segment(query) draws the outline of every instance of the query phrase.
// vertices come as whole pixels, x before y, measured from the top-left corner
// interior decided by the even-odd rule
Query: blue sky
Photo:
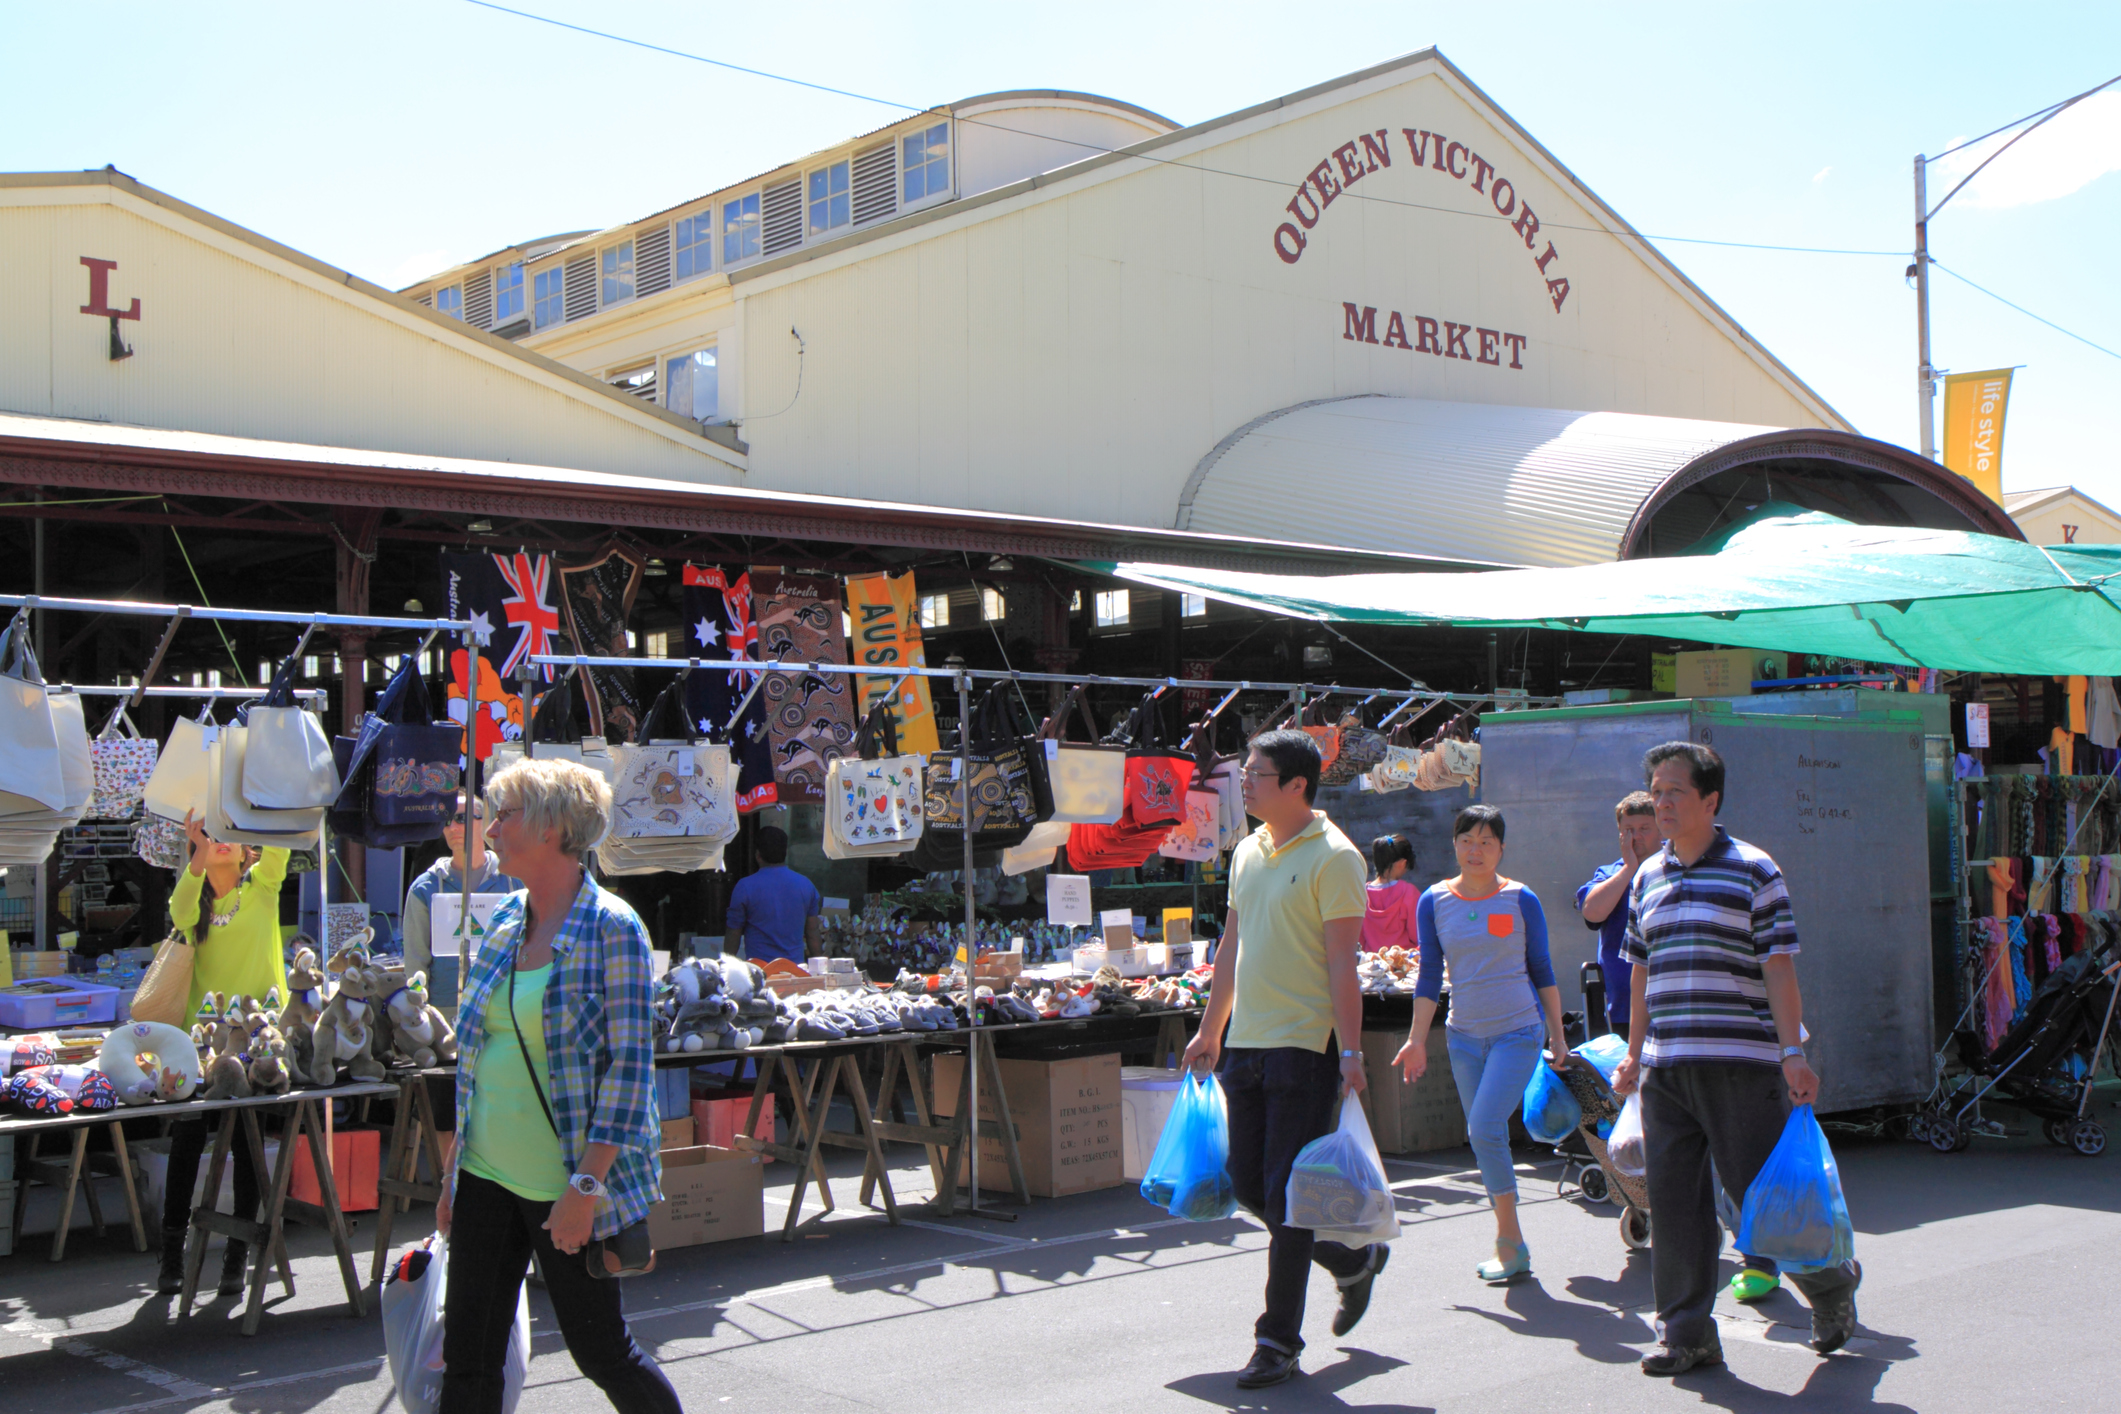
[[[916,106],[1014,87],[1069,87],[1128,99],[1185,123],[1202,120],[1434,43],[1615,209],[1647,234],[1903,252],[1912,243],[1911,161],[2121,73],[2121,4],[1427,4],[942,3],[751,5],[512,0],[520,8]],[[902,112],[566,33],[456,0],[373,0],[356,8],[251,3],[34,5],[17,0],[0,57],[0,170],[80,169],[111,163],[154,186],[371,279],[393,285],[519,239],[641,216],[890,120]],[[2092,340],[2120,351],[2121,90],[2019,144],[1932,223],[1932,254],[1951,268]],[[1906,258],[1804,255],[1666,242],[1662,249],[1716,300],[1867,434],[1915,443],[1914,298],[1901,277]],[[2121,364],[1940,275],[1933,300],[1936,364],[1966,370],[2022,364],[2006,436],[2006,489],[2073,483],[2121,508],[2121,462],[2109,425],[2121,403]]]

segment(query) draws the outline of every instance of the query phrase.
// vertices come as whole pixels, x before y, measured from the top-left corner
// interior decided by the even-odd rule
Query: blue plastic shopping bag
[[[1523,1121],[1527,1130],[1535,1140],[1544,1143],[1558,1143],[1577,1128],[1583,1117],[1582,1108],[1560,1076],[1549,1065],[1542,1062],[1536,1066],[1524,1092]]]
[[[1810,1104],[1793,1109],[1780,1140],[1744,1195],[1737,1247],[1746,1254],[1772,1259],[1787,1271],[1815,1271],[1853,1258],[1853,1230],[1831,1149]]]
[[[1229,1132],[1226,1096],[1214,1074],[1203,1076],[1188,1071],[1139,1187],[1144,1198],[1180,1218],[1196,1221],[1214,1221],[1229,1217],[1237,1207],[1233,1184],[1228,1174]]]
[[[1610,1083],[1621,1061],[1625,1060],[1628,1050],[1628,1042],[1617,1034],[1605,1033],[1573,1048],[1573,1054],[1589,1062]]]

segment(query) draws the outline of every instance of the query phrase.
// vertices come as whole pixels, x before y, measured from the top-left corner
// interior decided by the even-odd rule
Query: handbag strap
[[[1088,733],[1088,739],[1092,744],[1101,740],[1093,711],[1088,700],[1086,686],[1078,683],[1069,690],[1058,709],[1048,717],[1040,729],[1039,735],[1046,739],[1065,741],[1068,721],[1072,713],[1079,715]]]
[[[524,1059],[524,1068],[531,1080],[542,1110],[556,1137],[564,1144],[564,1137],[559,1130],[537,1074],[537,1067],[531,1063],[527,1049],[522,1042],[520,1026],[515,1009],[516,954],[512,952],[509,962],[507,998],[511,1027],[516,1033],[518,1047]]]
[[[685,675],[690,669],[684,669],[654,700],[643,715],[635,737],[635,744],[645,745],[655,738],[659,729],[674,713],[678,724],[675,730],[662,733],[667,737],[680,738],[690,743],[699,740],[683,706]]]
[[[890,710],[889,698],[880,698],[874,702],[857,730],[855,741],[856,753],[861,760],[872,760],[899,755],[895,717]],[[877,751],[877,737],[882,736],[882,751]]]
[[[27,610],[17,613],[4,635],[0,635],[0,645],[6,650],[0,657],[5,663],[0,669],[4,674],[38,686],[44,686],[45,682],[35,655],[27,621]]]

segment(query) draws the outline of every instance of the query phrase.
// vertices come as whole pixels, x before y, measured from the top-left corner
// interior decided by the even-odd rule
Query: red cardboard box
[[[378,1207],[378,1182],[380,1171],[380,1130],[373,1128],[346,1128],[335,1131],[331,1137],[332,1176],[342,1211],[349,1213],[372,1211]],[[322,1197],[312,1162],[309,1143],[306,1138],[296,1148],[288,1196],[312,1204],[320,1204]]]
[[[699,1144],[723,1148],[734,1148],[734,1137],[742,1132],[751,1102],[750,1092],[743,1091],[693,1098],[692,1113]],[[769,1103],[762,1108],[757,1138],[766,1142],[775,1141],[776,1109]]]

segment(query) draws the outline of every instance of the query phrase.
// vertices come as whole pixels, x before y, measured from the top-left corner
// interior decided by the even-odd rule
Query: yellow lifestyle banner
[[[2006,410],[2013,369],[1951,374],[1945,380],[1942,449],[1946,468],[1972,481],[1987,496],[2001,505],[2002,444]]]
[[[880,575],[850,577],[845,581],[852,662],[858,666],[925,667],[925,657],[917,611],[914,576]],[[860,678],[859,716],[864,716],[878,700],[890,700],[900,753],[927,755],[939,749],[928,679],[866,676]]]

